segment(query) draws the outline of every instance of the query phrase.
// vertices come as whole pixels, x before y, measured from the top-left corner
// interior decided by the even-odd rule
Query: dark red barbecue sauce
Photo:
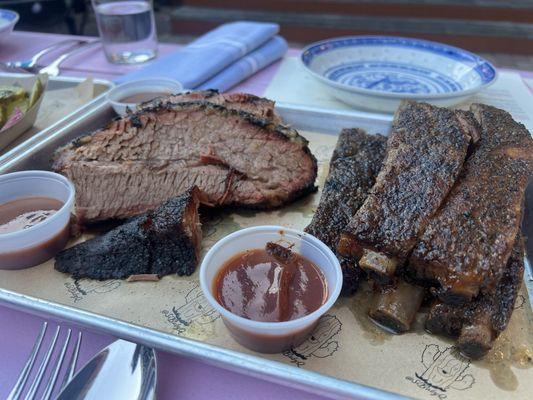
[[[64,204],[56,199],[45,197],[30,197],[15,200],[0,205],[0,234],[9,234],[30,228],[53,216]],[[69,228],[68,225],[58,233],[33,246],[28,247],[18,250],[8,252],[0,253],[0,268],[13,269],[37,265],[51,258],[66,245],[69,235]]]
[[[281,259],[272,255],[265,249],[251,249],[238,254],[227,261],[218,273],[214,283],[214,293],[217,300],[223,307],[235,314],[245,318],[257,321],[278,322],[296,319],[309,314],[316,310],[327,300],[327,288],[326,281],[320,269],[309,260],[298,254],[287,250],[290,255],[289,259]]]

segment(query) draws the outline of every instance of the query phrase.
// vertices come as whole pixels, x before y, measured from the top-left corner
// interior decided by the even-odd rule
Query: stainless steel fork
[[[52,61],[46,66],[35,64],[26,67],[8,63],[0,63],[0,68],[8,72],[31,74],[45,73],[51,76],[58,76],[60,73],[60,65],[68,58],[79,53],[95,46],[101,43],[99,39],[91,41],[80,41],[75,45],[70,47],[70,50],[62,54]]]
[[[49,400],[53,391],[69,346],[69,343],[72,332],[70,328],[68,330],[62,346],[52,363],[51,361],[58,339],[61,330],[61,326],[57,326],[51,342],[43,357],[32,382],[30,384],[28,381],[41,347],[42,343],[47,331],[48,323],[44,322],[43,326],[38,336],[27,361],[20,374],[18,379],[6,400],[15,400],[20,399],[26,386],[30,385],[26,391],[25,400],[31,400],[35,398],[41,384],[46,371],[50,368],[50,373],[41,398],[44,400]],[[71,380],[74,375],[82,337],[81,332],[78,332],[77,340],[70,354],[70,358],[62,380],[61,389]]]
[[[54,51],[60,48],[70,46],[68,47],[73,47],[81,45],[87,42],[86,40],[72,39],[67,39],[55,43],[41,50],[35,54],[28,60],[14,61],[6,62],[4,65],[9,68],[16,68],[27,69],[32,68],[37,65],[39,59],[45,55]]]

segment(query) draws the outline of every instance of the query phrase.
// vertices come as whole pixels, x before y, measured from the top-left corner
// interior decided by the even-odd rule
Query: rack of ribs
[[[417,237],[448,194],[461,170],[471,142],[478,138],[478,127],[472,115],[467,112],[450,110],[412,101],[404,101],[396,112],[388,144],[386,158],[374,185],[365,201],[343,232],[337,249],[342,256],[358,258],[360,267],[369,272],[370,276],[379,281],[387,282],[393,277],[397,267],[405,262],[416,242]]]
[[[511,317],[522,281],[524,272],[524,243],[520,234],[514,244],[511,255],[496,286],[493,294],[482,294],[472,302],[465,305],[454,306],[437,301],[431,308],[426,321],[426,329],[432,333],[458,338],[457,345],[463,354],[472,358],[479,358],[485,355],[492,347],[494,341],[507,326]]]
[[[381,135],[370,135],[359,129],[344,129],[340,134],[329,165],[329,173],[323,188],[319,205],[310,224],[304,230],[317,237],[335,252],[341,231],[348,223],[350,219],[362,205],[375,181],[385,155],[387,139]],[[337,255],[340,261],[343,272],[343,294],[352,294],[357,288],[363,273],[356,265],[356,261]]]
[[[521,223],[525,190],[533,169],[533,141],[528,131],[522,124],[515,122],[507,112],[486,105],[476,104],[471,106],[471,110],[481,127],[481,135],[460,176],[457,183],[450,193],[446,202],[430,221],[414,247],[409,263],[409,269],[420,279],[435,282],[440,286],[437,292],[439,298],[446,304],[461,304],[469,301],[481,292],[493,293],[504,271]]]

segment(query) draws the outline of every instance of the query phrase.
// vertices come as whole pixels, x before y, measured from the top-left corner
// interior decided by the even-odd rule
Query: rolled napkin
[[[243,80],[253,75],[258,71],[264,68],[282,57],[288,49],[288,44],[281,36],[275,36],[258,48],[229,66],[210,79],[194,89],[216,89],[223,92],[234,86]]]
[[[170,54],[155,61],[143,68],[120,77],[115,81],[122,83],[127,81],[149,77],[164,77],[177,80],[182,83],[185,88],[195,88],[215,75],[233,63],[265,43],[279,31],[279,25],[271,23],[265,23],[241,21],[222,25],[204,35],[178,51]]]

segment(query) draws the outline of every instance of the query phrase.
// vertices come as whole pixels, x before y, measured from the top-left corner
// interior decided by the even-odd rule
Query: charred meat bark
[[[457,306],[436,302],[432,307],[426,321],[426,327],[430,332],[459,338],[457,344],[463,354],[472,358],[479,358],[483,356],[489,351],[498,335],[505,330],[510,320],[523,278],[524,270],[524,245],[523,240],[520,236],[516,241],[501,278],[496,286],[494,293],[490,294],[482,293],[470,303],[462,306]]]
[[[275,105],[274,101],[268,99],[245,93],[220,93],[215,90],[207,90],[203,91],[194,91],[171,95],[169,96],[156,98],[148,102],[141,104],[139,108],[151,108],[167,104],[200,101],[204,100],[212,103],[222,105],[228,108],[247,112],[255,115],[261,118],[271,120],[276,123],[281,123],[281,119],[275,113],[274,109]]]
[[[471,141],[478,137],[477,128],[472,117],[468,113],[435,107],[428,104],[404,101],[396,112],[383,166],[367,198],[343,232],[339,246],[339,250],[342,255],[358,258],[361,267],[386,280],[394,275],[397,266],[403,264],[415,243],[418,235],[441,204],[452,187],[462,167]]]
[[[485,355],[492,346],[493,342],[499,334],[505,330],[510,320],[523,278],[524,270],[524,247],[522,238],[519,237],[493,295],[482,294],[479,299],[472,304],[467,314],[467,321],[463,326],[458,341],[458,346],[462,353],[473,358],[479,358]]]
[[[316,160],[307,146],[307,141],[293,129],[273,123],[249,113],[206,102],[188,102],[176,104],[168,104],[142,110],[114,121],[106,127],[90,135],[82,137],[57,151],[53,168],[73,181],[76,188],[76,204],[78,216],[84,223],[116,218],[126,218],[157,207],[165,201],[182,193],[193,185],[197,185],[204,195],[202,202],[211,205],[230,205],[263,208],[277,207],[315,190],[314,183],[317,171]]]
[[[341,231],[348,223],[350,219],[361,206],[366,198],[370,189],[374,184],[385,154],[387,139],[380,135],[370,135],[359,129],[344,129],[340,134],[329,165],[329,173],[322,191],[320,202],[311,222],[304,230],[313,235],[325,243],[333,252],[337,253],[337,246]],[[358,267],[356,261],[337,255],[343,271],[343,294],[352,294],[357,288],[363,273]]]
[[[521,223],[525,189],[533,170],[533,141],[528,131],[522,124],[515,122],[508,113],[490,106],[477,104],[472,106],[471,110],[481,126],[481,137],[466,163],[457,183],[450,193],[446,202],[431,220],[415,246],[410,261],[410,266],[420,279],[438,282],[441,286],[439,296],[444,303],[457,304],[467,302],[478,294],[480,290],[489,293],[493,292],[504,270]]]
[[[83,242],[60,252],[55,258],[55,269],[61,272],[71,273],[74,278],[113,279],[124,279],[133,275],[154,274],[161,276],[173,273],[180,275],[189,275],[193,273],[198,262],[201,239],[201,231],[198,215],[199,193],[197,188],[191,188],[177,198],[172,198],[155,210],[133,218],[105,234]]]
[[[464,319],[464,307],[446,304],[436,300],[431,307],[426,320],[425,325],[426,330],[434,334],[442,335],[452,337],[456,337],[459,335],[463,325]]]

